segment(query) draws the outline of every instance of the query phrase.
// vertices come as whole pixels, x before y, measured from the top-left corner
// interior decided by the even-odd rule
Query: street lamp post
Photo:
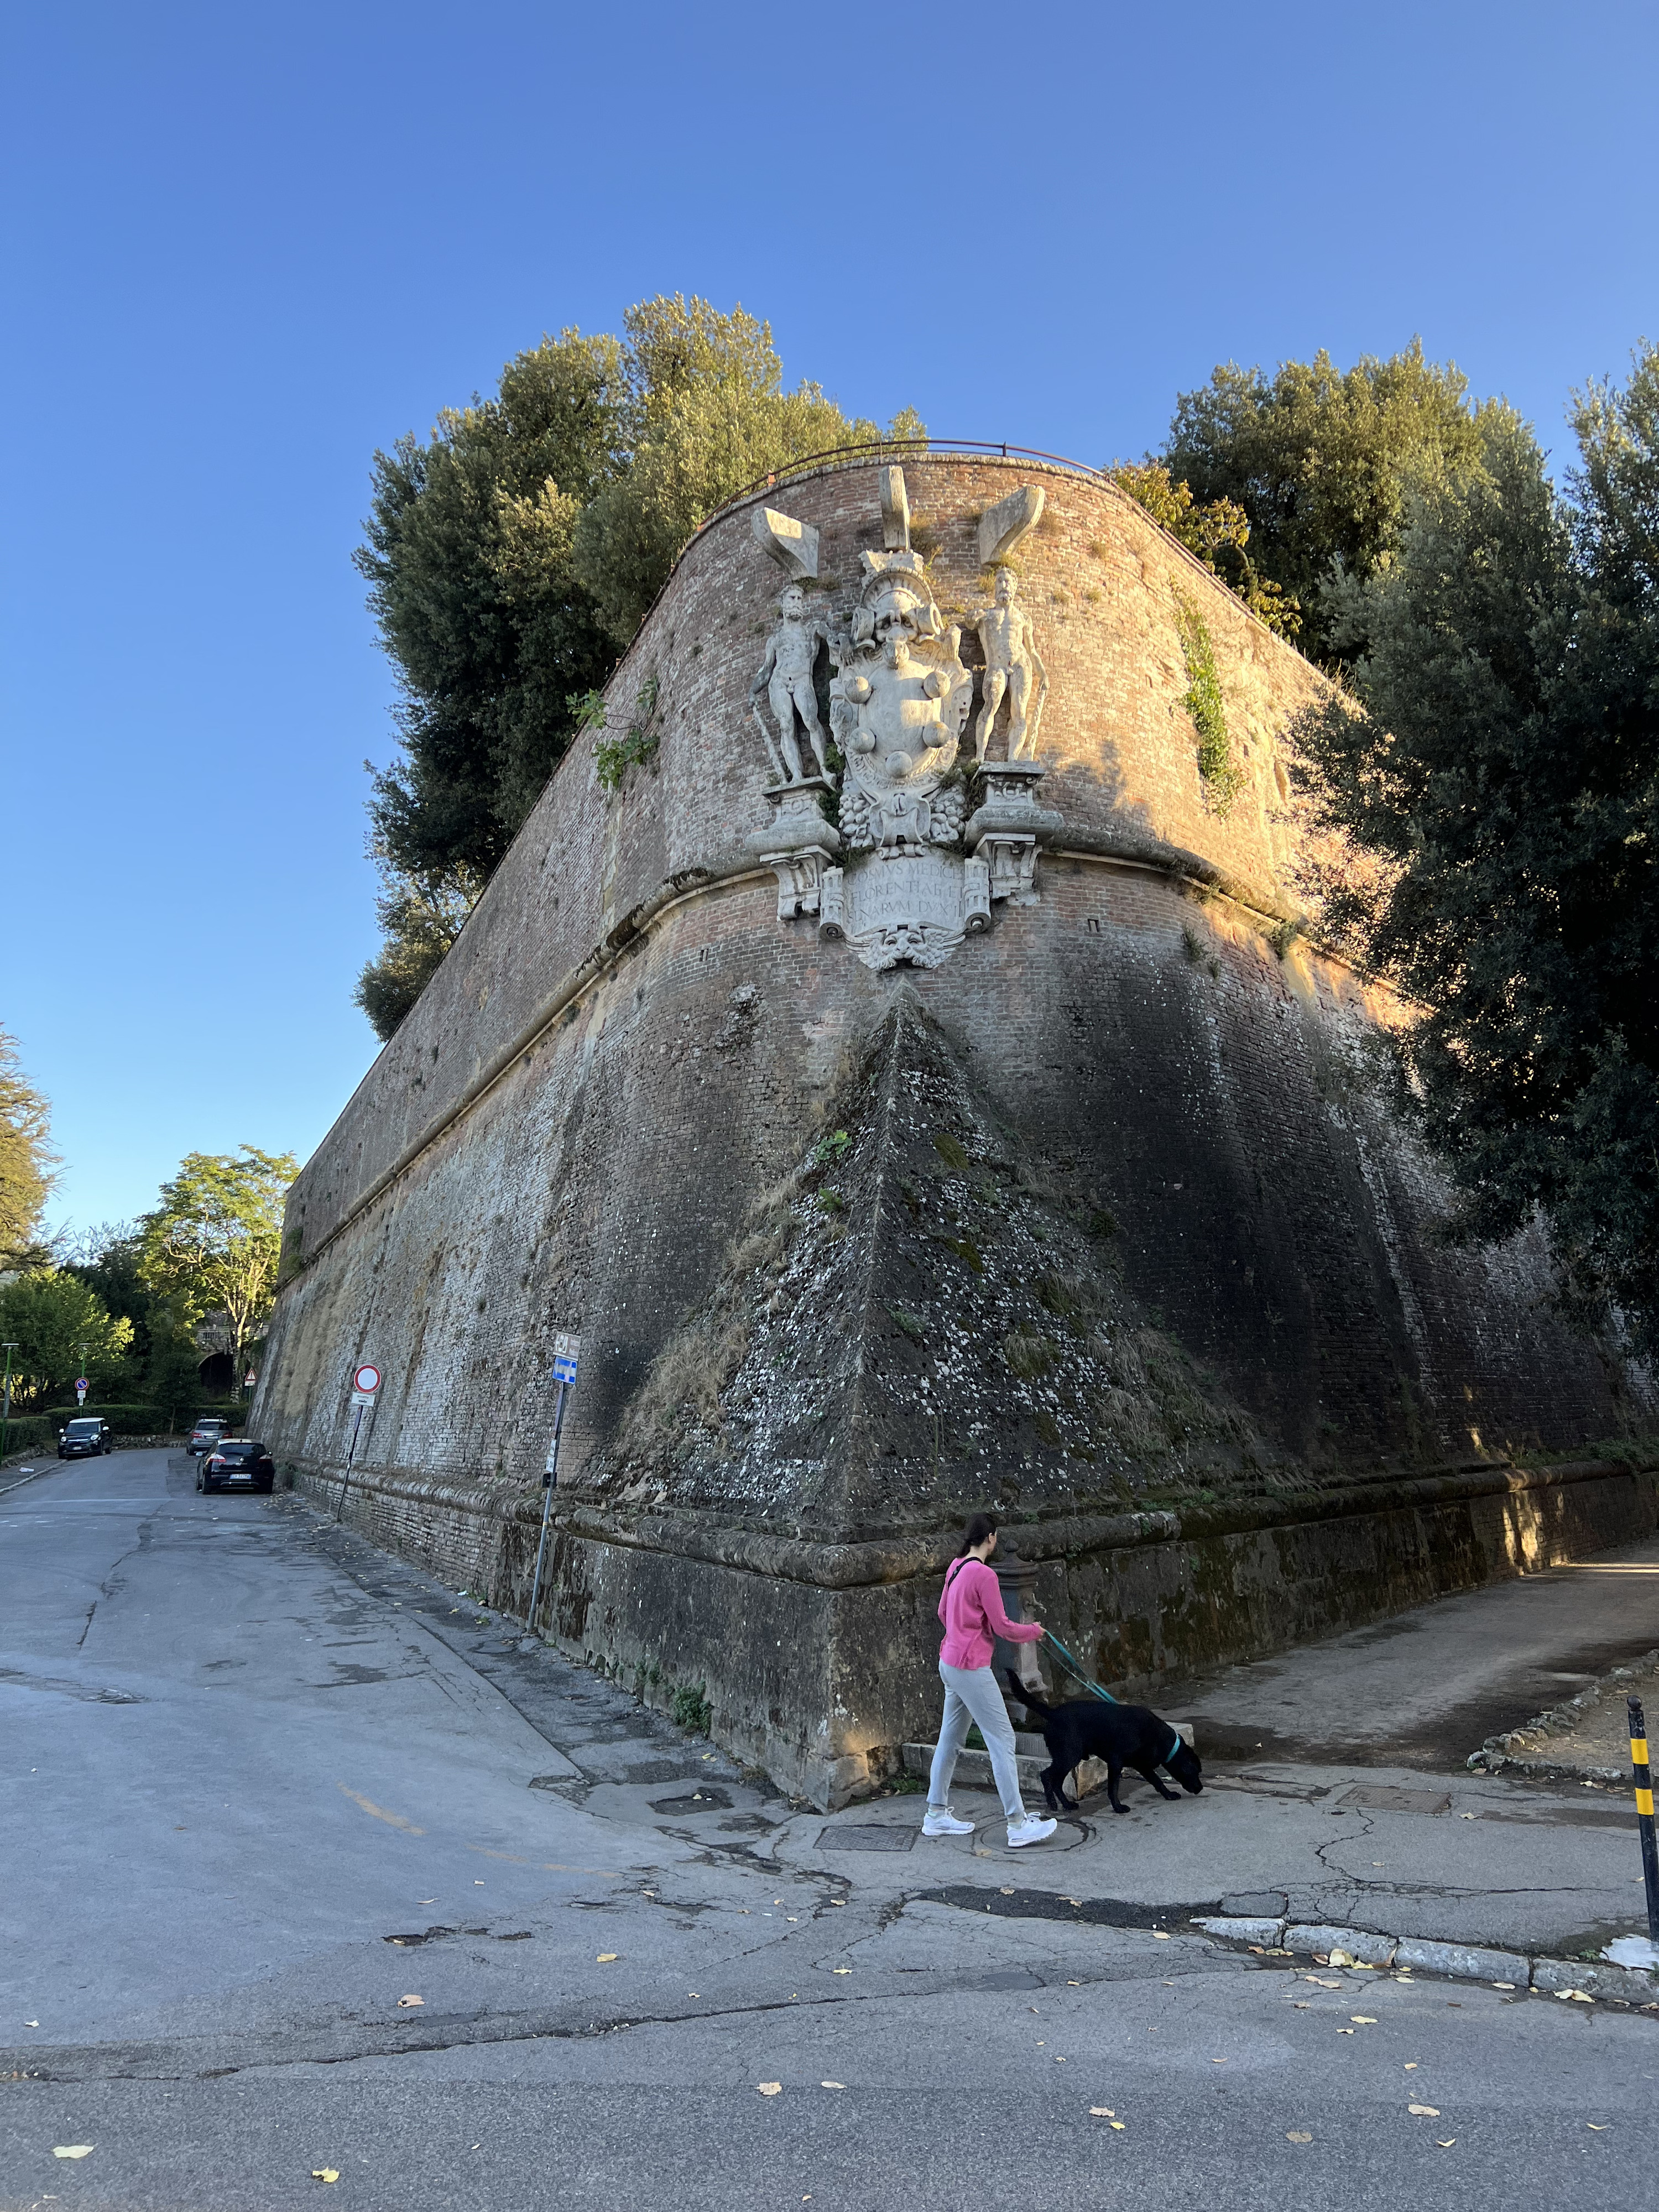
[[[3,1345],[5,1355],[3,1407],[0,1407],[0,1463],[3,1463],[8,1437],[12,1388],[11,1377],[13,1352],[21,1346],[15,1340]]]

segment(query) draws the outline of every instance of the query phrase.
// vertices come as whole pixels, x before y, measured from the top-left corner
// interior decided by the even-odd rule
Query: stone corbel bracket
[[[1035,526],[1044,511],[1046,494],[1042,488],[1027,485],[1019,488],[981,514],[978,531],[978,551],[981,568],[988,567],[1007,556],[1015,544]]]
[[[964,840],[970,854],[985,867],[988,877],[988,901],[1006,900],[1017,906],[1037,902],[1035,878],[1037,853],[1062,829],[1064,817],[1057,811],[1037,805],[1035,788],[1047,771],[1033,762],[988,761],[979,765],[975,787],[976,806],[964,827]]]
[[[774,871],[778,883],[778,919],[782,921],[819,914],[825,872],[839,858],[842,842],[839,830],[823,814],[819,799],[831,788],[823,779],[813,776],[795,783],[770,787],[766,795],[776,804],[775,817],[767,828],[750,833],[744,847]]]
[[[817,528],[763,506],[754,512],[752,526],[756,539],[793,581],[817,580],[819,574],[819,534]]]

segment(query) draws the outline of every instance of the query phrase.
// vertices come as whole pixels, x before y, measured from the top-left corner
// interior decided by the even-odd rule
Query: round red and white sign
[[[381,1381],[380,1370],[372,1364],[364,1364],[355,1371],[353,1381],[353,1389],[367,1394],[377,1392]]]

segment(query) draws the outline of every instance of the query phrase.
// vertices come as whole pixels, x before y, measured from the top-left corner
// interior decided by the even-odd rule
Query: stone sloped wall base
[[[1121,1697],[1152,1697],[1162,1682],[1367,1623],[1430,1600],[1651,1535],[1657,1519],[1653,1473],[1599,1461],[1529,1472],[1505,1466],[1346,1488],[1311,1498],[1009,1528],[1010,1547],[1036,1565],[1035,1608]],[[560,1504],[556,1520],[550,1632],[561,1647],[663,1707],[682,1689],[706,1696],[715,1742],[768,1771],[778,1786],[827,1809],[848,1802],[902,1765],[905,1742],[931,1740],[939,1716],[935,1607],[950,1542],[943,1537],[893,1545],[819,1546],[696,1523],[605,1527],[580,1507]],[[453,1486],[379,1473],[353,1480],[343,1516],[349,1526],[510,1613],[524,1614],[534,1561],[540,1498],[507,1483]],[[295,1486],[330,1510],[340,1493],[337,1470],[295,1468]]]

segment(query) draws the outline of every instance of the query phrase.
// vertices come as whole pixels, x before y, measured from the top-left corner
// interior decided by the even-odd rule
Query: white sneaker
[[[1026,1814],[1018,1820],[1008,1823],[1007,1841],[1010,1848],[1018,1848],[1045,1841],[1054,1833],[1058,1824],[1054,1819]]]
[[[927,1837],[969,1834],[974,1832],[974,1823],[955,1817],[948,1807],[930,1806],[924,1817],[921,1833]]]

